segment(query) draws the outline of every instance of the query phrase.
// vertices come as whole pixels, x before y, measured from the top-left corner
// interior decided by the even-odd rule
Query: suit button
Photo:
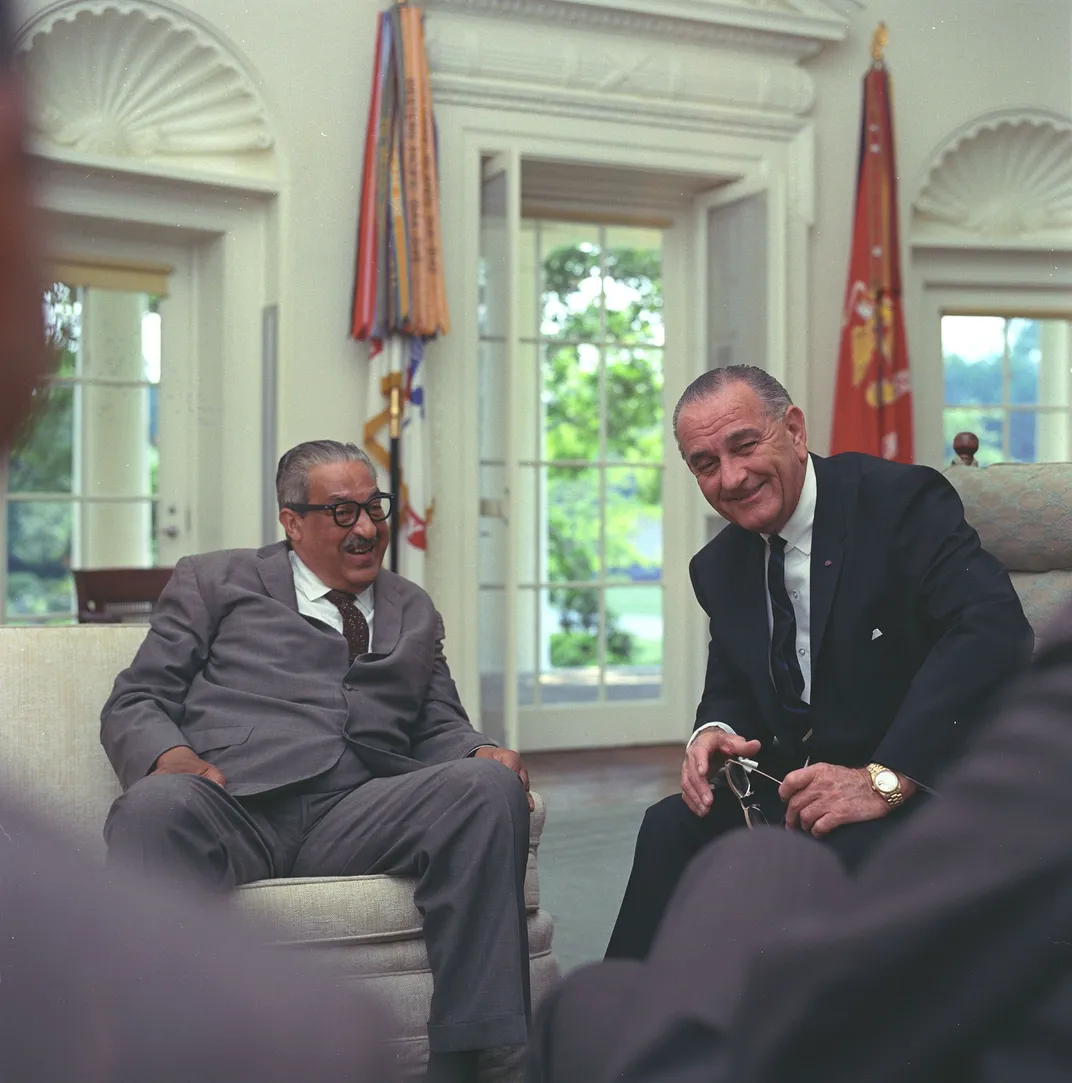
[[[772,747],[775,748],[780,747],[780,743],[779,739],[776,735],[772,741]]]

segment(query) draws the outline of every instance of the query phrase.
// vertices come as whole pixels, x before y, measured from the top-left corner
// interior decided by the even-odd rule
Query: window
[[[158,466],[157,429],[161,321],[153,294],[68,286],[58,282],[45,292],[44,303],[48,334],[59,355],[56,372],[39,395],[39,405],[6,464],[3,492],[7,558],[0,570],[0,618],[6,623],[64,623],[76,618],[72,568],[152,565],[155,561],[155,528]]]
[[[522,546],[519,581],[519,703],[529,706],[649,699],[661,695],[663,624],[662,557],[663,399],[662,232],[656,230],[528,220],[521,227],[518,282],[523,296],[519,334],[525,374],[519,388],[531,426],[520,437]],[[500,469],[502,460],[484,455],[482,470]],[[485,591],[499,589],[485,577]]]
[[[945,314],[940,318],[945,392],[943,427],[946,461],[953,460],[952,440],[959,431],[974,432],[981,442],[976,459],[982,467],[998,461],[1040,462],[1070,459],[1070,370],[1072,366],[1072,322],[1066,319],[1018,316]]]

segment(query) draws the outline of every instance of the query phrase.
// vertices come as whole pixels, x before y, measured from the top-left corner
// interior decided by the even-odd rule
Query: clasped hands
[[[853,768],[823,763],[816,763],[789,773],[779,787],[779,796],[786,805],[786,829],[806,831],[819,839],[842,825],[881,818],[891,811],[887,801],[873,790],[867,768]],[[700,733],[688,748],[682,768],[681,782],[683,799],[694,814],[703,818],[710,810],[713,798],[709,779],[719,770],[727,757],[753,758],[760,752],[761,744],[758,740],[748,740],[717,728],[711,728]],[[907,798],[915,789],[915,784],[902,777],[902,789]]]

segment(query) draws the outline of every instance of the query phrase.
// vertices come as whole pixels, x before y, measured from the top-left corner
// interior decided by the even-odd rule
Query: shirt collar
[[[332,589],[324,584],[315,573],[308,568],[292,548],[289,555],[294,577],[295,590],[311,602],[324,598]],[[367,614],[372,611],[374,602],[374,584],[370,584],[366,589],[356,596],[356,604]]]
[[[807,456],[804,482],[796,508],[785,526],[779,533],[786,543],[786,550],[796,548],[806,555],[810,557],[817,491],[815,474],[811,456]],[[764,539],[769,541],[770,535],[764,533]]]

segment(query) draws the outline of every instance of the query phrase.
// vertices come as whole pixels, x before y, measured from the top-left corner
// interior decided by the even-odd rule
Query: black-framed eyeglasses
[[[730,789],[738,799],[749,830],[758,825],[766,825],[768,821],[759,804],[750,800],[754,795],[751,778],[752,771],[779,785],[781,781],[755,767],[735,759],[727,759],[721,773]]]
[[[393,494],[378,492],[365,501],[342,501],[330,504],[312,504],[288,503],[283,506],[302,515],[308,512],[317,510],[330,511],[336,525],[343,528],[355,526],[363,509],[371,520],[378,523],[387,520],[390,516],[394,498]]]

